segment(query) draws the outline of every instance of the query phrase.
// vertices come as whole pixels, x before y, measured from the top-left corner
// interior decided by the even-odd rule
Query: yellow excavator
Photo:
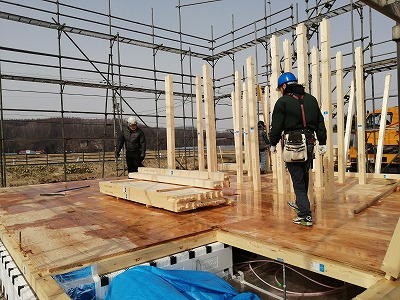
[[[400,160],[399,137],[399,117],[398,106],[387,108],[386,123],[386,127],[384,137],[384,142],[381,166],[381,173],[400,173]],[[378,142],[379,130],[381,118],[381,109],[378,109],[367,114],[365,128],[366,141],[367,163],[367,171],[372,173],[375,169],[375,162]],[[352,145],[349,150],[348,161],[347,165],[348,171],[354,172],[357,171],[357,149]]]

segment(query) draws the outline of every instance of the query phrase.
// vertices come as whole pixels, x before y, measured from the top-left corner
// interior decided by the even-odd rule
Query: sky
[[[118,27],[113,30],[114,34],[152,43],[151,28],[142,24],[150,25],[154,22],[155,43],[178,48],[180,42],[171,42],[171,38],[180,40],[176,32],[180,29],[191,36],[184,36],[185,42],[192,43],[190,51],[210,54],[208,40],[216,39],[217,52],[232,48],[231,35],[232,28],[243,28],[234,35],[248,35],[236,44],[248,41],[254,34],[254,29],[263,27],[263,21],[253,24],[256,20],[261,20],[265,14],[270,15],[267,33],[307,19],[305,1],[296,2],[283,0],[248,0],[195,1],[189,0],[149,0],[143,1],[111,0],[111,14],[118,17],[113,24]],[[105,90],[66,86],[60,99],[60,87],[56,85],[6,80],[2,80],[2,98],[5,118],[39,118],[60,116],[61,100],[66,117],[77,117],[102,118],[105,111],[111,112],[111,105],[105,101],[107,95]],[[59,79],[58,62],[58,42],[56,30],[14,22],[0,18],[0,46],[51,54],[55,57],[50,57],[0,50],[1,74]],[[185,74],[202,75],[203,60],[186,56],[181,60],[179,55],[157,50],[155,60],[151,49],[119,43],[119,56],[116,45],[112,47],[114,61],[144,70],[124,69],[123,85],[144,88],[164,89],[164,77],[169,73],[174,74],[174,91],[194,92],[188,86],[179,84],[181,68]],[[62,65],[67,68],[62,73],[62,79],[102,84],[106,79],[93,70],[97,68],[106,74],[109,69],[106,63],[110,58],[110,46],[108,41],[70,33],[61,37],[61,55],[79,58],[80,61],[63,60]],[[371,53],[376,61],[395,56],[395,42],[382,43],[391,39],[391,29],[395,22],[372,10],[371,29],[369,10],[364,8],[362,28],[358,11],[353,14],[355,40],[363,34],[372,37],[364,41],[364,49],[372,41],[374,45],[373,51],[365,51],[365,59],[370,60]],[[68,0],[68,5],[82,7],[84,12],[65,6],[60,7],[61,16],[60,23],[70,26],[108,33],[108,27],[97,24],[101,22],[108,23],[109,0]],[[156,110],[161,117],[158,121],[160,126],[165,126],[165,102],[163,96],[157,97],[152,94],[122,92],[123,97],[148,126],[156,126]],[[0,12],[10,13],[55,23],[56,16],[45,11],[56,11],[55,1],[30,0],[0,1]],[[345,67],[351,65],[351,45],[352,31],[351,14],[348,13],[331,19],[332,58],[338,50],[345,55]],[[230,82],[233,71],[232,59],[227,56],[215,62],[215,78],[220,79],[216,84],[216,95],[228,94],[233,90]],[[235,54],[235,70],[243,71],[247,56],[257,57],[257,70],[261,73],[265,69],[268,53],[262,45]],[[217,106],[218,130],[232,129],[230,98],[220,100]],[[196,116],[190,100],[175,96],[175,112],[177,125],[182,124],[182,116]],[[375,87],[375,96],[383,97],[383,79],[387,72],[383,72],[366,82],[366,97],[372,97],[371,86]],[[397,95],[396,72],[392,71],[391,95]],[[335,3],[333,8],[348,4],[349,1],[342,0]],[[123,105],[123,113],[128,115],[133,113],[129,107]],[[318,46],[316,34],[310,42],[310,46]],[[49,65],[47,66],[29,66],[23,62]],[[345,78],[345,85],[350,86],[351,74]],[[279,41],[293,38],[288,34],[280,37]],[[89,72],[78,72],[73,68],[83,68]],[[397,103],[397,98],[391,97],[389,104]],[[318,1],[308,1],[308,9]],[[92,65],[86,61],[85,56],[96,63]],[[94,15],[92,11],[101,12],[104,16]],[[294,20],[290,18],[292,4]],[[154,76],[158,78],[156,84],[151,80]],[[265,79],[260,75],[257,79],[261,82]],[[190,83],[189,77],[185,77],[184,82]],[[35,11],[24,6],[37,7]],[[153,73],[154,63],[158,72]],[[354,46],[360,46],[361,42],[357,41]],[[75,19],[66,16],[71,14]]]

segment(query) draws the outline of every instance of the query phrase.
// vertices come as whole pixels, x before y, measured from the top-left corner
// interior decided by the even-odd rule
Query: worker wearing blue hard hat
[[[313,96],[305,92],[304,86],[299,84],[295,75],[290,72],[286,72],[279,76],[276,89],[280,92],[281,96],[276,102],[273,110],[270,133],[271,153],[276,153],[276,146],[281,139],[283,134],[296,134],[305,135],[307,142],[307,154],[304,161],[285,162],[291,177],[296,198],[294,202],[288,202],[288,205],[297,213],[297,217],[293,219],[294,223],[299,225],[312,226],[313,222],[308,193],[309,171],[311,167],[314,156],[314,152],[315,135],[319,143],[318,153],[322,156],[326,151],[326,143],[327,135],[323,117],[317,99]]]

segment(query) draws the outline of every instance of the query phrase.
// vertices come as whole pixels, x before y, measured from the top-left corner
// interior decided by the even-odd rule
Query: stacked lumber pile
[[[173,169],[143,168],[139,168],[139,172],[135,173],[129,173],[129,179],[110,181],[104,181],[99,183],[100,189],[102,193],[143,204],[160,208],[175,212],[179,212],[191,210],[207,206],[212,206],[229,203],[231,200],[223,195],[223,187],[230,187],[229,176],[223,173],[219,172],[177,170]]]

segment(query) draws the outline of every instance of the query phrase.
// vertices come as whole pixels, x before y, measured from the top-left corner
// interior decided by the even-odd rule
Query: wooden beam
[[[171,169],[167,169],[147,167],[139,167],[138,170],[139,173],[148,173],[165,175],[183,177],[194,178],[205,179],[209,179],[223,181],[229,181],[229,174],[228,174],[221,172],[212,172],[196,170],[187,170]]]
[[[206,134],[207,158],[207,169],[212,172],[217,171],[217,158],[216,139],[215,108],[213,90],[213,84],[212,80],[210,76],[209,66],[205,63],[203,66],[203,80],[205,112]]]
[[[391,76],[391,74],[387,74],[385,79],[384,90],[382,106],[381,115],[380,125],[379,129],[378,142],[375,165],[375,173],[379,174],[381,171],[381,166],[383,151],[384,141],[385,135],[387,111],[387,107],[389,95]]]
[[[320,65],[318,48],[314,46],[311,50],[311,69],[312,81],[311,86],[312,94],[317,100],[321,107],[321,90],[320,81],[321,77],[320,70]],[[324,186],[324,176],[323,171],[322,156],[316,154],[315,159],[314,171],[315,179],[314,183],[316,187],[321,188]],[[318,140],[316,144],[316,150],[318,147]]]
[[[168,183],[180,185],[188,185],[193,187],[197,187],[211,189],[219,189],[223,187],[223,181],[208,179],[192,178],[184,176],[174,176],[158,174],[142,173],[135,172],[129,174],[129,178],[134,179],[144,180],[148,180],[158,182]]]
[[[354,300],[375,300],[380,299],[391,300],[395,300],[400,299],[400,281],[393,281],[383,278],[363,292],[355,297]]]
[[[356,103],[357,108],[356,112],[357,120],[357,155],[359,179],[359,184],[366,184],[366,171],[365,138],[365,103],[364,80],[363,57],[363,51],[361,47],[357,47],[355,51],[355,64],[356,86]]]
[[[167,166],[171,169],[175,169],[175,137],[174,114],[174,107],[173,84],[173,76],[168,74],[165,78],[166,103],[166,116],[167,138]]]
[[[271,71],[272,69],[271,78],[271,97],[272,111],[275,104],[279,97],[279,93],[276,90],[277,86],[278,78],[280,74],[280,69],[279,65],[280,61],[279,54],[279,49],[278,38],[274,34],[271,38]],[[273,175],[278,181],[278,194],[285,194],[287,187],[286,177],[287,179],[285,165],[283,160],[281,142],[279,142],[276,146],[277,153],[273,157]]]
[[[309,91],[308,66],[308,52],[307,33],[307,29],[304,23],[300,23],[296,28],[296,34],[297,54],[298,76],[298,83],[303,84],[307,93]]]
[[[331,72],[331,55],[330,24],[327,19],[323,19],[320,24],[321,28],[321,80],[322,102],[322,110],[327,131],[327,142],[326,140],[327,151],[323,159],[328,161],[325,165],[328,167],[324,168],[325,182],[324,199],[332,199],[334,196],[334,172],[333,149],[333,130],[332,105]]]
[[[129,266],[134,266],[177,253],[188,250],[211,243],[216,242],[216,232],[213,230],[208,230],[193,236],[189,236],[182,238],[168,240],[160,244],[157,244],[153,246],[149,246],[130,252],[113,257],[97,262],[97,270],[100,275],[106,274],[127,268]]]
[[[351,82],[349,99],[348,106],[347,116],[345,132],[344,149],[344,153],[347,160],[350,144],[350,139],[352,128],[352,123],[354,111],[355,95],[354,79]]]
[[[233,103],[233,110],[234,132],[235,150],[236,164],[237,182],[239,185],[243,183],[243,145],[242,147],[243,141],[243,128],[242,130],[243,124],[243,111],[241,98],[242,92],[242,82],[241,84],[242,77],[240,72],[236,70],[235,75],[235,81]]]
[[[284,61],[284,68],[285,72],[292,72],[292,49],[290,41],[287,39],[285,39],[283,43]]]
[[[393,191],[397,189],[398,186],[400,186],[400,181],[399,181],[387,189],[386,191],[375,197],[366,203],[363,204],[359,206],[355,209],[352,211],[356,214],[357,214],[363,211],[376,203],[381,199],[382,199],[393,192]],[[400,251],[399,252],[400,254]]]
[[[357,269],[350,266],[299,251],[292,250],[277,246],[276,245],[242,235],[219,230],[217,233],[217,240],[222,243],[260,255],[276,260],[279,260],[294,266],[321,274],[316,268],[317,265],[319,268],[322,264],[324,270],[322,274],[343,281],[367,288],[374,284],[383,277],[380,275],[362,270]]]
[[[261,191],[260,161],[259,160],[259,142],[257,122],[258,122],[258,117],[256,109],[257,100],[256,95],[256,91],[254,59],[253,57],[249,57],[246,59],[247,73],[248,94],[249,112],[250,137],[251,149],[251,158],[253,187],[254,191]]]
[[[280,74],[280,60],[278,38],[276,35],[272,35],[270,40],[271,56],[271,65],[270,88],[270,108],[272,113],[275,104],[279,96],[278,92],[276,90],[277,86],[278,78]],[[278,178],[278,171],[277,167],[278,161],[278,155],[272,155],[272,164],[273,178]],[[280,145],[277,145],[277,152],[279,151]],[[279,190],[286,190],[285,186]],[[282,179],[277,183],[279,184]],[[281,163],[283,165],[283,159]],[[282,156],[280,154],[280,159]],[[279,170],[282,171],[282,169]]]
[[[337,134],[338,156],[338,183],[344,183],[347,164],[347,158],[344,151],[344,103],[343,80],[343,56],[341,52],[336,53],[336,96],[337,112],[336,116],[337,122]]]
[[[205,169],[205,160],[204,141],[203,118],[203,105],[201,89],[201,78],[198,74],[195,81],[196,87],[196,118],[197,132],[198,162],[198,167],[200,171],[204,171]]]
[[[182,185],[160,182],[135,180],[127,180],[105,181],[99,183],[100,192],[108,195],[143,204],[147,206],[160,208],[174,212],[179,212],[191,210],[207,206],[214,206],[229,203],[223,196],[222,190],[217,190],[205,188],[195,187],[196,184],[199,185],[199,180],[193,179],[186,181],[186,183],[192,182],[194,185],[186,189],[173,189]],[[184,180],[178,177],[173,177],[177,181],[181,182]]]
[[[250,134],[249,136],[250,128],[249,113],[248,92],[248,88],[246,83],[244,83],[242,87],[243,87],[243,128],[244,150],[245,160],[244,167],[247,171],[248,169],[248,175],[250,178],[252,174],[251,155],[251,151]]]
[[[381,268],[386,274],[386,279],[390,278],[399,279],[400,271],[400,217],[397,224],[395,229],[383,262]]]

